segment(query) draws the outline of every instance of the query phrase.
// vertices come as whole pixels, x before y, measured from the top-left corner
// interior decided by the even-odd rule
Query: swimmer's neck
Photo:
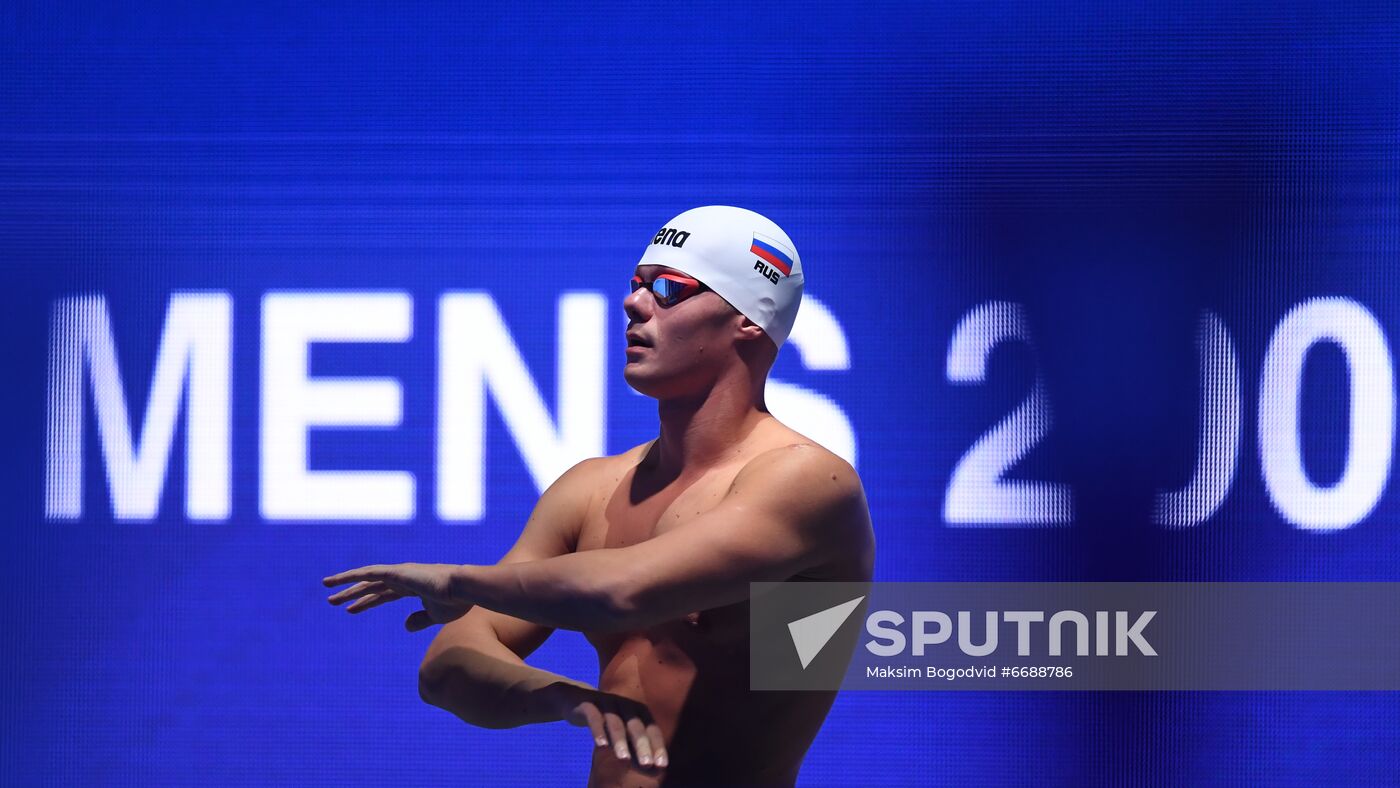
[[[747,381],[723,381],[695,397],[660,400],[657,405],[661,432],[643,463],[652,465],[650,470],[660,476],[670,478],[700,473],[733,458],[750,432],[761,423],[772,419],[764,402],[762,380],[752,384]]]

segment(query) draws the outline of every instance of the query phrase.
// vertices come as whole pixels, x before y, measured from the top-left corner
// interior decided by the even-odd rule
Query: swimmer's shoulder
[[[792,528],[826,557],[822,563],[810,568],[795,579],[839,581],[859,581],[871,579],[873,569],[875,539],[868,504],[858,473],[844,458],[793,431],[795,439],[761,450],[740,471],[731,487],[731,494],[743,495],[769,511],[782,514]]]
[[[578,462],[567,470],[555,484],[570,490],[575,495],[581,494],[589,498],[599,490],[607,488],[620,482],[627,472],[641,463],[655,441],[654,439],[617,454],[588,458]]]
[[[771,419],[762,427],[763,433],[758,440],[754,455],[745,465],[741,473],[750,469],[768,474],[781,473],[810,479],[823,478],[833,483],[838,495],[862,494],[859,475],[853,466],[843,458],[776,419]]]
[[[849,462],[819,444],[789,429],[791,434],[775,444],[760,448],[751,459],[746,462],[735,478],[734,485],[749,484],[762,480],[777,494],[796,498],[811,499],[832,504],[858,501],[864,507],[864,493],[858,473]]]

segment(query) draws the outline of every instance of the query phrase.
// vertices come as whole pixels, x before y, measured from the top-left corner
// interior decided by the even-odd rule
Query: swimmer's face
[[[681,397],[702,392],[713,384],[721,367],[735,362],[735,345],[745,318],[714,291],[702,290],[669,306],[662,306],[650,290],[640,286],[626,298],[623,304],[629,320],[624,378],[638,392],[660,399]],[[683,272],[663,266],[641,265],[634,272],[645,283],[651,283],[661,274],[685,276]]]

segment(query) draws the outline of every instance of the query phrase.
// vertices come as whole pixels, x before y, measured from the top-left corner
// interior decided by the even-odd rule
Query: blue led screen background
[[[417,699],[416,669],[430,635],[403,632],[401,609],[350,617],[325,605],[321,576],[366,562],[493,562],[511,545],[552,467],[582,447],[615,453],[655,436],[655,407],[622,382],[625,283],[644,246],[669,217],[698,204],[736,204],[768,214],[795,239],[807,274],[806,332],[776,362],[774,411],[850,439],[878,537],[877,580],[1400,580],[1400,493],[1393,478],[1396,349],[1400,346],[1400,16],[1391,5],[1072,3],[736,7],[433,5],[398,12],[377,6],[11,4],[0,10],[0,281],[8,510],[0,555],[7,579],[0,772],[10,784],[582,784],[591,746],[583,731],[560,724],[508,731],[478,731]],[[1400,706],[1392,695],[1351,693],[933,693],[843,693],[805,762],[801,785],[1086,782],[1118,778],[1152,784],[1388,784],[1399,774]],[[367,294],[376,305],[356,327],[379,338],[313,345],[310,377],[392,381],[400,396],[389,424],[310,428],[304,457],[311,470],[394,474],[400,489],[384,516],[291,516],[275,492],[289,456],[273,303],[320,296],[350,311]],[[445,461],[442,361],[463,355],[522,363],[541,408],[491,395],[462,465]],[[153,500],[137,501],[138,471],[110,476],[98,400],[120,391],[134,449],[160,445],[156,400],[176,414]],[[163,340],[179,334],[228,371],[162,390],[157,372]],[[591,682],[598,665],[582,636],[561,631],[536,656],[537,665]],[[227,467],[195,470],[188,445],[213,446],[196,413],[228,413]],[[117,379],[73,366],[70,339],[110,335]],[[444,332],[453,304],[492,305],[506,335]],[[203,304],[186,334],[170,328],[179,303]],[[482,496],[442,500],[479,472]]]

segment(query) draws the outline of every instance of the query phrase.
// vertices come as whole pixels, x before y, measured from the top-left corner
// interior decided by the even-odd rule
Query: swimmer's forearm
[[[470,647],[453,647],[437,656],[430,667],[420,672],[420,695],[425,702],[448,711],[469,724],[487,728],[500,729],[561,720],[583,694],[595,691],[589,685],[521,663],[494,656]]]
[[[627,628],[633,623],[616,580],[628,574],[620,550],[598,549],[552,557],[544,560],[487,566],[466,565],[459,567],[453,580],[454,595],[463,600],[508,615],[554,628],[579,631],[614,631]]]

